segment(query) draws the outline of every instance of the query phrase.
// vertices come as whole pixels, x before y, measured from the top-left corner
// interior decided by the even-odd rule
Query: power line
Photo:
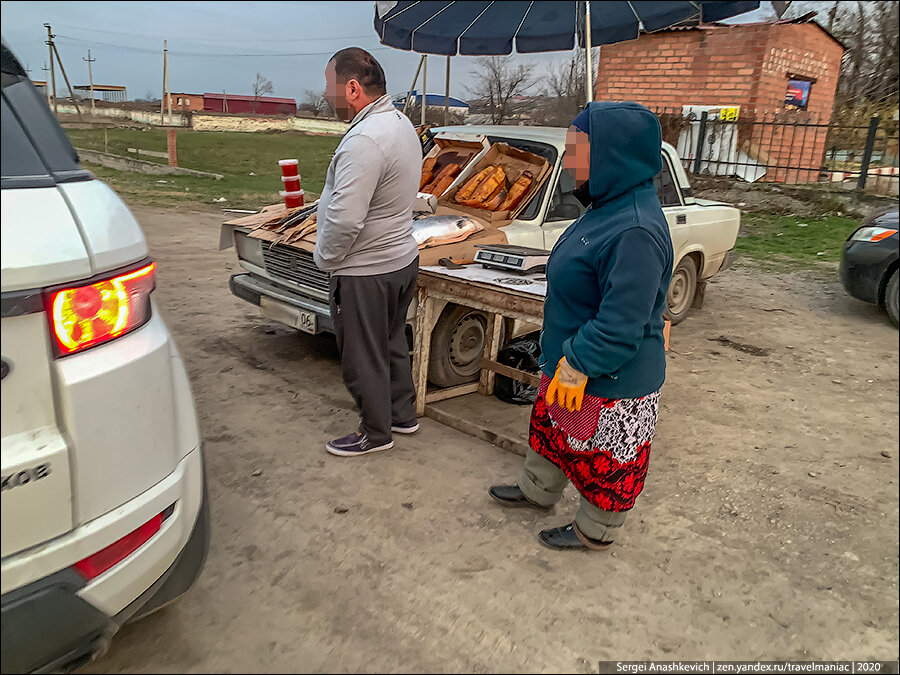
[[[267,38],[257,38],[235,39],[226,37],[220,38],[182,37],[176,36],[176,39],[197,42],[226,42],[230,43],[247,42],[304,42],[320,40],[347,40],[373,38],[378,38],[377,34],[369,33],[370,34],[349,36],[339,35],[326,37],[322,36],[318,37]],[[143,33],[137,33],[89,28],[64,24],[58,24],[68,28],[85,32],[149,38],[158,40],[160,36]]]
[[[245,58],[268,57],[291,57],[314,56],[331,56],[335,51],[331,49],[327,51],[289,53],[275,52],[240,54],[242,53],[226,52],[217,53],[211,52],[190,52],[170,50],[171,55],[198,57],[238,57]],[[89,40],[56,34],[57,39],[68,42],[103,46],[137,52],[154,54],[158,53],[158,49],[154,49]],[[393,48],[381,46],[372,48],[368,51],[385,51]]]

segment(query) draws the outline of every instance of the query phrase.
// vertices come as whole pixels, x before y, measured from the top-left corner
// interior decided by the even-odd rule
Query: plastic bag
[[[525,336],[511,343],[498,353],[498,362],[504,365],[528,372],[535,373],[539,371],[538,360],[540,349],[536,333],[532,335]],[[538,387],[529,385],[498,374],[495,378],[494,395],[505,402],[514,404],[527,405],[533,404],[538,392]]]

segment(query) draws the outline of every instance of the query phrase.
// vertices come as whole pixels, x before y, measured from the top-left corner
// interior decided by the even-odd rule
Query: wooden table
[[[417,397],[417,416],[423,416],[429,403],[476,392],[486,395],[493,395],[494,381],[497,373],[536,387],[539,383],[539,375],[525,372],[500,364],[497,360],[504,319],[515,319],[540,326],[543,320],[543,305],[546,292],[546,283],[543,276],[522,276],[515,273],[485,269],[478,265],[468,265],[464,269],[454,270],[438,267],[423,267],[418,274],[417,292],[418,304],[416,322],[413,371]],[[479,382],[427,392],[432,331],[443,308],[448,302],[486,312],[488,321]]]

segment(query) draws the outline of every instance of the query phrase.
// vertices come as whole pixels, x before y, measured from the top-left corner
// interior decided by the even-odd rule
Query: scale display
[[[542,272],[546,269],[547,260],[551,252],[545,250],[513,245],[494,244],[496,245],[479,245],[475,255],[475,262],[480,263],[487,268],[510,270],[524,274]]]

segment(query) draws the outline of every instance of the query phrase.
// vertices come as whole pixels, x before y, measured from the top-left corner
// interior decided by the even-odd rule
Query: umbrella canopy
[[[573,50],[577,34],[580,47],[613,43],[637,38],[641,30],[649,32],[663,29],[687,20],[717,21],[756,9],[760,2],[734,1],[690,1],[674,0],[652,1],[624,1],[612,0],[585,2],[558,0],[463,1],[443,0],[376,1],[375,28],[383,44],[424,54],[455,55],[507,55],[513,52],[526,53]],[[590,17],[590,34],[584,35],[585,15]]]

